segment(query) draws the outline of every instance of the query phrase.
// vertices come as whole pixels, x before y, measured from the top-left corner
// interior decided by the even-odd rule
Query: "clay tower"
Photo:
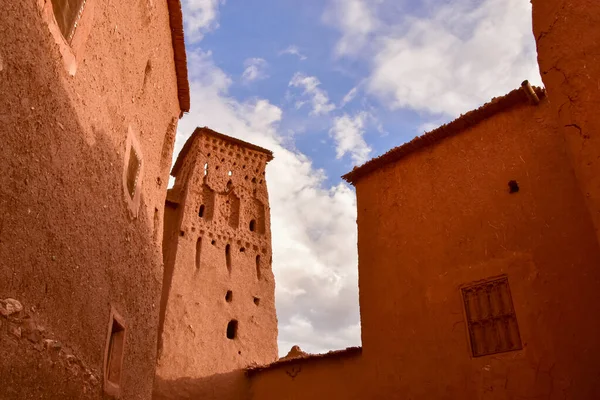
[[[274,279],[271,269],[271,249],[270,216],[265,174],[265,166],[273,157],[270,151],[243,141],[218,133],[207,128],[197,128],[185,144],[171,172],[176,184],[168,192],[166,202],[163,247],[165,269],[162,294],[157,375],[159,379],[168,380],[184,377],[201,377],[231,371],[256,363],[262,364],[274,361],[277,356],[277,321],[274,302]]]

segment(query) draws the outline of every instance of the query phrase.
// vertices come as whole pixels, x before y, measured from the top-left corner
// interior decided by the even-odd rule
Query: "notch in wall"
[[[123,372],[123,363],[126,341],[126,326],[124,320],[112,306],[110,316],[106,342],[104,362],[104,392],[110,396],[118,398],[121,393],[121,383]]]
[[[133,128],[129,125],[127,136],[123,169],[123,188],[125,201],[131,217],[136,218],[138,214],[144,173],[144,161],[140,145],[137,139],[137,136]]]

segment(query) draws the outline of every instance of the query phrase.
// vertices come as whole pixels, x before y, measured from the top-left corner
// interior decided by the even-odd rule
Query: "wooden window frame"
[[[507,275],[501,275],[461,286],[461,295],[463,302],[463,308],[467,330],[468,340],[471,354],[474,358],[492,355],[502,353],[522,350],[523,346],[509,283]],[[482,297],[481,292],[485,292],[489,304],[488,315],[475,317],[470,313],[469,294],[471,291],[477,299],[478,303],[478,311],[481,312],[481,301]],[[499,287],[505,285],[505,291],[506,297],[502,308],[508,307],[508,310],[503,310],[503,312],[494,312],[490,293],[493,287]],[[484,336],[486,340],[483,351],[479,350],[480,344],[476,338],[475,327],[480,325],[480,332],[485,332]],[[515,339],[511,346],[500,347],[504,340]],[[490,339],[496,343],[495,349],[488,349],[494,343],[489,343]],[[500,332],[497,327],[499,325],[507,330]],[[497,294],[496,303],[502,296]],[[494,335],[491,337],[487,336],[491,331]]]

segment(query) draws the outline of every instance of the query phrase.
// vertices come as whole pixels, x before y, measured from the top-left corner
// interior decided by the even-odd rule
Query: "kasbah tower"
[[[271,269],[272,255],[268,196],[264,168],[273,157],[270,151],[240,140],[217,133],[207,128],[198,128],[186,142],[171,172],[176,184],[167,193],[163,247],[165,269],[160,318],[157,375],[159,379],[168,380],[183,376],[195,378],[237,370],[254,363],[263,364],[274,361],[277,357],[277,322],[274,300],[274,279]]]

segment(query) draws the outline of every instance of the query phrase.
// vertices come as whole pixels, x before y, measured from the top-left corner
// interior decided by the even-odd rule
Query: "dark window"
[[[249,224],[249,227],[250,231],[254,232],[256,228],[256,222],[255,220],[251,220]]]
[[[203,205],[201,205],[199,209],[199,213],[198,214],[201,219],[204,216],[205,206]]]
[[[257,255],[256,258],[256,274],[258,279],[260,280],[261,276],[261,259],[260,255]]]
[[[231,257],[230,244],[227,244],[225,248],[226,262],[227,268],[230,274],[231,272]]]
[[[468,286],[462,289],[462,292],[466,314],[468,329],[473,356],[475,357],[522,349],[520,336],[507,277],[501,277]]]
[[[228,290],[226,294],[225,298],[227,302],[231,302],[232,300],[232,291],[230,290]]]
[[[196,268],[199,269],[201,264],[201,253],[202,243],[202,239],[203,238],[199,237],[196,244]]]
[[[258,306],[260,303],[260,298],[256,297],[254,297],[253,300],[255,305]]]
[[[238,321],[236,320],[232,320],[228,323],[227,328],[227,338],[233,340],[231,339],[235,339],[237,335]]]
[[[52,0],[53,12],[59,28],[64,38],[69,42],[70,42],[74,33],[85,2],[85,0]]]
[[[127,170],[127,181],[126,179],[128,193],[133,200],[135,193],[140,170],[141,162],[133,146],[131,146],[129,160]]]

